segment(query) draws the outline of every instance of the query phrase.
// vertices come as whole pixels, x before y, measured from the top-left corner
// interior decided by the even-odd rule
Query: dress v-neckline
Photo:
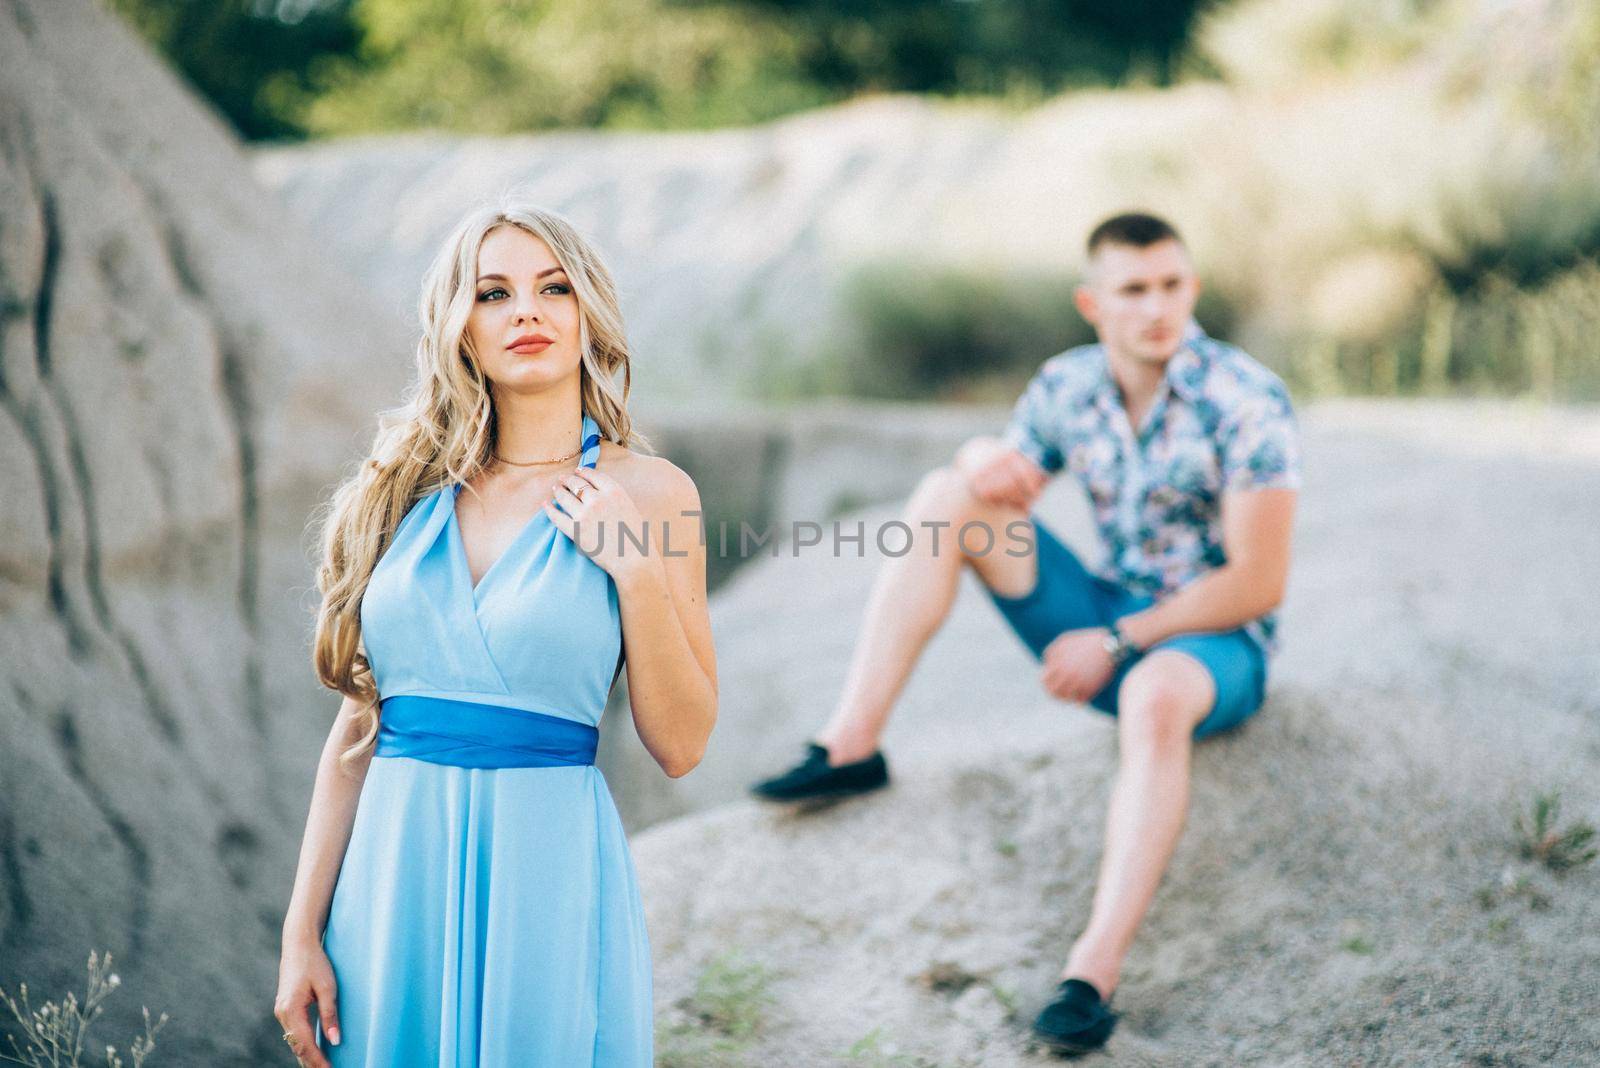
[[[472,580],[470,563],[459,527],[459,521],[456,511],[456,502],[462,487],[459,482],[453,486],[450,507],[450,520],[452,539],[459,554],[459,559],[475,602],[488,580],[507,557],[527,535],[529,531],[541,517],[549,519],[542,505],[523,525],[496,558],[476,581]]]
[[[466,583],[475,605],[490,578],[521,543],[540,520],[550,521],[543,504],[528,519],[475,583],[471,575],[471,566],[460,530],[456,506],[463,484],[458,482],[451,485],[448,523],[451,540],[466,579]],[[589,430],[593,420],[584,412],[580,425],[580,445],[579,468],[596,467],[597,463],[586,462],[591,445],[598,446],[598,432]]]

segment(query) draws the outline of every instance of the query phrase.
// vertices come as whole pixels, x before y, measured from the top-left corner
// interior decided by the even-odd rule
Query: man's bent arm
[[[1291,488],[1229,491],[1222,498],[1222,532],[1226,563],[1196,578],[1155,605],[1120,619],[1120,630],[1141,649],[1180,633],[1232,630],[1272,610],[1281,602],[1287,581],[1294,510],[1299,491]]]

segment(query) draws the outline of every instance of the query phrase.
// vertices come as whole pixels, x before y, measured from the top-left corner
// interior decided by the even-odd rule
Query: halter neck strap
[[[579,467],[596,468],[601,450],[601,438],[597,424],[585,410],[582,419],[581,433],[582,439],[582,454]]]

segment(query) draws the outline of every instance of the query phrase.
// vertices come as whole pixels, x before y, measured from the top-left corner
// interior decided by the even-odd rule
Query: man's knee
[[[1187,743],[1196,727],[1204,718],[1215,699],[1215,684],[1208,670],[1192,656],[1172,650],[1159,650],[1148,655],[1130,671],[1119,690],[1117,704],[1120,733],[1125,743],[1144,748],[1169,748]]]
[[[925,524],[939,530],[935,544],[941,554],[947,546],[964,557],[969,556],[964,544],[971,538],[956,539],[957,530],[977,519],[982,520],[989,510],[988,506],[972,492],[965,475],[954,467],[946,465],[932,469],[921,478],[907,506],[906,519],[914,525]]]
[[[910,499],[909,510],[917,515],[944,517],[970,509],[977,501],[964,474],[950,464],[931,469],[921,477]]]
[[[951,464],[933,468],[923,475],[911,496],[907,509],[909,517],[919,520],[946,521],[957,527],[970,522],[986,528],[989,541],[1000,540],[1007,522],[1027,518],[1027,512],[1014,507],[985,500],[973,492],[966,475]],[[985,531],[975,528],[960,537],[964,555],[985,554],[992,546],[986,547]]]
[[[1010,523],[1027,519],[1027,513],[1014,507],[987,501],[973,493],[965,475],[953,466],[946,465],[931,470],[922,477],[906,508],[905,519],[915,527],[927,526],[934,555],[954,554],[963,565],[973,568],[984,583],[1002,596],[1018,596],[1032,588],[1036,579],[1036,556],[1031,552],[1024,554],[1009,551],[1016,541]]]

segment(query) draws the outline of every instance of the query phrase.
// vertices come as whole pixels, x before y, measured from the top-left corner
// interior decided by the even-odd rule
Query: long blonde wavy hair
[[[367,458],[334,492],[323,513],[317,586],[321,596],[313,647],[313,661],[318,678],[326,686],[364,703],[359,715],[360,739],[340,755],[346,766],[375,746],[379,722],[378,695],[360,634],[360,607],[371,575],[403,517],[418,500],[449,483],[466,483],[488,466],[495,444],[496,420],[490,386],[465,329],[475,302],[478,252],[487,234],[503,226],[515,226],[544,241],[568,275],[580,308],[581,399],[605,439],[630,447],[645,444],[633,428],[625,405],[631,383],[630,356],[614,280],[594,248],[568,221],[553,213],[522,204],[504,203],[474,209],[454,228],[424,277],[420,302],[421,335],[416,348],[416,376],[399,407],[379,414],[379,429]]]

